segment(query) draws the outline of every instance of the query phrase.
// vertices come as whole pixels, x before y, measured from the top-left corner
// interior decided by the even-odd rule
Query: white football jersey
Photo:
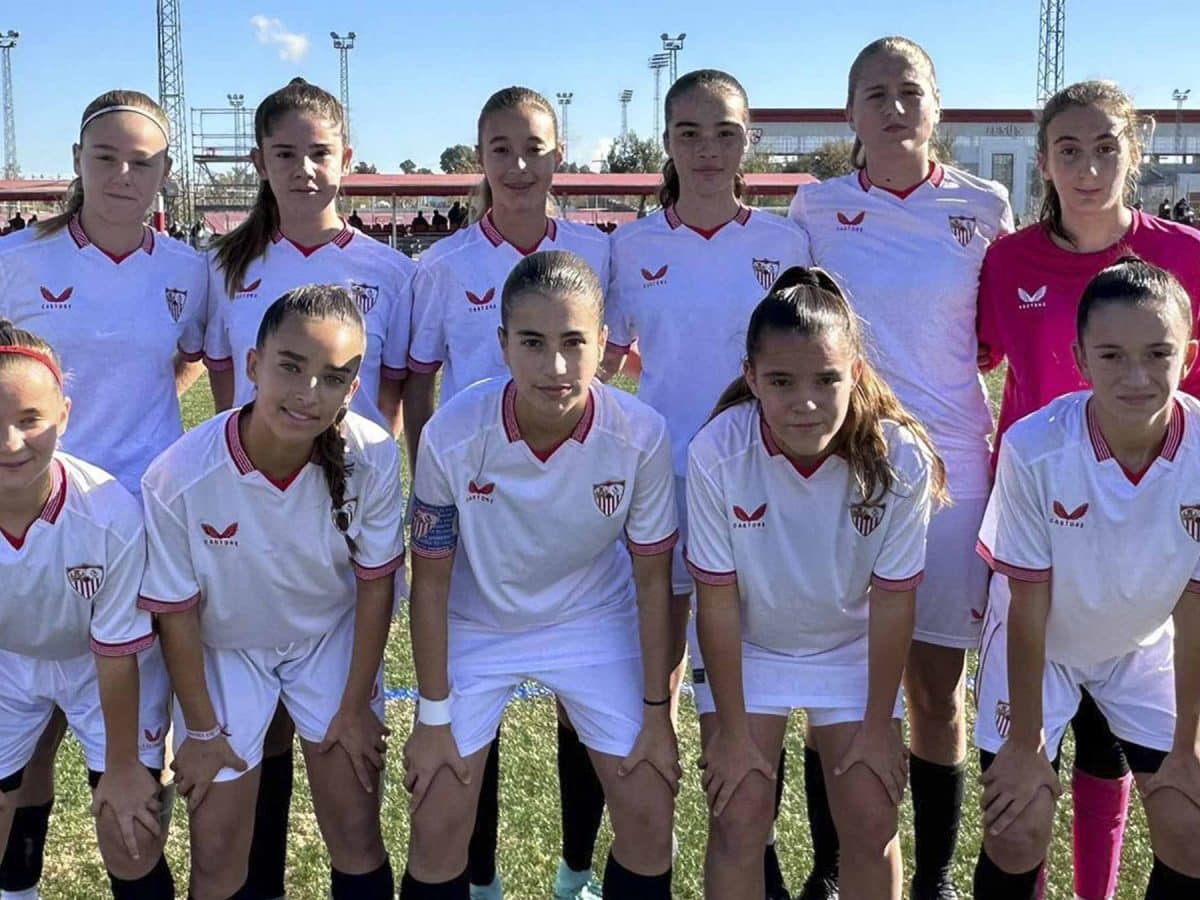
[[[153,645],[154,639],[150,615],[137,607],[137,593],[145,562],[145,538],[138,501],[107,472],[59,451],[52,463],[52,492],[41,513],[22,537],[5,534],[0,542],[0,649],[44,660],[69,660],[91,652],[111,656],[134,654]]]
[[[1141,473],[1129,473],[1114,457],[1097,424],[1090,403],[1090,390],[1065,395],[1011,426],[1001,447],[995,485],[981,529],[978,549],[995,570],[1015,580],[1051,583],[1051,601],[1046,637],[1046,659],[1067,666],[1085,666],[1111,659],[1155,642],[1169,625],[1172,612],[1184,590],[1200,591],[1200,401],[1179,392],[1160,455]]]
[[[207,280],[204,258],[184,243],[145,228],[142,247],[118,260],[91,243],[75,218],[67,227],[47,237],[0,244],[0,315],[48,340],[63,362],[66,392],[78,399],[61,443],[65,450],[95,463],[135,494],[140,491],[140,478],[152,460],[183,433],[173,365],[177,350],[193,362],[201,357],[207,318]]]
[[[806,235],[783,217],[743,207],[736,218],[714,231],[705,232],[686,226],[670,208],[619,227],[612,236],[612,279],[605,307],[610,343],[627,349],[637,339],[642,362],[639,397],[666,417],[673,449],[675,473],[682,476],[687,469],[687,445],[708,417],[724,389],[741,373],[747,327],[751,314],[778,276],[791,266],[812,264]]]
[[[348,532],[338,531],[329,491],[319,464],[312,460],[286,482],[276,482],[254,467],[242,444],[238,430],[239,408],[220,414],[189,432],[153,463],[142,482],[149,556],[140,593],[140,606],[154,613],[179,611],[199,603],[204,642],[209,647],[227,649],[271,648],[327,633],[356,601],[355,578],[367,580],[386,576],[403,566],[402,499],[397,448],[390,432],[350,412],[343,423],[349,472],[342,511],[350,518]]]
[[[379,424],[389,428],[377,406],[381,378],[402,379],[407,375],[406,364],[412,307],[411,282],[415,265],[407,256],[347,225],[333,240],[314,248],[302,247],[277,232],[263,255],[251,262],[238,290],[231,297],[225,287],[225,272],[216,265],[216,253],[209,256],[210,323],[204,349],[207,367],[214,370],[233,369],[235,376],[234,406],[244,405],[254,400],[254,386],[246,376],[247,352],[254,347],[263,314],[273,302],[288,291],[307,284],[335,284],[350,290],[364,319],[367,332],[367,351],[359,371],[361,386],[352,401],[351,409]]]
[[[432,558],[456,552],[450,591],[450,622],[479,630],[530,630],[609,610],[623,617],[633,608],[632,570],[627,551],[647,555],[670,551],[678,537],[669,444],[664,419],[632,395],[596,382],[591,386],[585,414],[570,436],[548,455],[537,455],[521,437],[515,411],[516,388],[510,380],[491,379],[460,393],[437,412],[423,431],[414,482],[413,553]],[[595,641],[626,639],[623,632],[595,635]]]
[[[992,420],[977,363],[976,326],[980,269],[986,249],[998,236],[1013,231],[1013,219],[1004,187],[953,168],[935,165],[928,178],[903,195],[872,184],[863,170],[798,189],[788,214],[809,234],[814,261],[833,275],[867,326],[869,350],[874,363],[909,411],[925,425],[945,462],[952,496],[962,498],[986,498],[990,484],[989,448]]]
[[[690,446],[687,482],[689,530],[686,551],[689,568],[697,581],[717,585],[737,583],[744,640],[761,648],[793,655],[819,654],[862,640],[868,627],[868,588],[899,592],[917,587],[924,572],[926,532],[930,515],[930,462],[909,431],[891,422],[885,424],[890,460],[898,476],[887,495],[865,504],[845,459],[829,455],[814,471],[802,471],[780,449],[755,404],[746,402],[723,412],[702,429]]]
[[[435,243],[419,260],[413,288],[413,333],[408,365],[414,372],[433,373],[444,365],[440,398],[442,404],[467,386],[479,380],[508,376],[497,338],[503,284],[521,258],[537,251],[567,250],[581,257],[594,269],[603,287],[609,276],[609,236],[592,226],[548,217],[546,235],[534,248],[517,248],[502,237],[487,214],[477,223]]]

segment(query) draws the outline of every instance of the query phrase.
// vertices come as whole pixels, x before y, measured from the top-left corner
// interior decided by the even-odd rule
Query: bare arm
[[[604,383],[621,372],[629,352],[628,348],[617,345],[610,342],[606,345],[599,371],[598,376]]]
[[[109,656],[94,654],[101,706],[105,730],[105,757],[107,770],[138,764],[139,686],[139,674],[136,654]]]
[[[403,386],[403,425],[410,472],[415,474],[417,455],[421,433],[434,411],[435,378],[437,373],[419,373],[411,370]]]
[[[388,640],[393,602],[395,573],[379,578],[366,581],[357,578],[357,595],[353,646],[350,669],[341,702],[342,707],[366,707],[369,703]]]
[[[235,383],[234,372],[232,368],[220,370],[210,370],[209,374],[210,386],[216,411],[221,412],[232,408],[234,404]]]
[[[671,593],[670,571],[672,555],[669,551],[648,556],[631,554],[637,598],[644,677],[645,698],[653,703],[670,698],[669,678],[673,667],[671,648],[676,643],[672,640],[670,611]]]
[[[1173,615],[1175,627],[1174,646],[1174,663],[1176,702],[1177,708],[1173,752],[1197,754],[1200,741],[1200,646],[1200,593],[1185,591],[1176,606]]]
[[[195,731],[208,731],[220,725],[206,684],[199,604],[181,612],[162,613],[156,617],[162,649],[174,692],[182,710],[188,729]]]
[[[1010,578],[1011,598],[1008,620],[1008,676],[1011,712],[1011,727],[1008,740],[1028,749],[1041,751],[1044,746],[1042,689],[1044,676],[1047,621],[1050,609],[1051,591],[1049,582],[1028,582]]]
[[[413,572],[410,607],[410,629],[414,662],[420,695],[431,700],[440,700],[448,697],[450,689],[448,674],[448,604],[450,583],[454,554],[435,559],[426,558],[414,553],[412,557]]]
[[[915,618],[915,588],[904,591],[888,591],[872,587],[870,591],[869,622],[868,696],[864,724],[874,727],[890,727],[900,683],[912,640]]]
[[[399,438],[403,432],[402,407],[402,400],[405,389],[405,379],[394,379],[381,377],[377,405],[394,437]]]
[[[193,362],[189,361],[178,351],[174,355],[173,366],[177,397],[182,397],[195,383],[204,371],[204,366],[200,361]]]
[[[713,585],[697,581],[697,630],[707,678],[712,694],[721,731],[733,735],[744,735],[746,741],[750,742],[748,718],[745,709],[742,672],[742,627],[740,619],[739,596],[736,583],[725,585]]]

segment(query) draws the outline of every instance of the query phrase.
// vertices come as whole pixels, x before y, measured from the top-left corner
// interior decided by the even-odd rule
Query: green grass
[[[500,839],[500,866],[511,900],[540,900],[547,897],[559,851],[558,803],[553,704],[546,699],[511,705],[505,720]],[[85,775],[77,746],[69,738],[59,760],[58,799],[52,826],[42,895],[49,900],[91,900],[108,896],[107,883],[91,831]],[[686,773],[676,810],[681,853],[675,871],[675,898],[699,900],[706,825],[703,797],[694,763],[698,756],[698,730],[693,706],[686,698],[680,712],[680,743]],[[289,850],[288,888],[290,900],[323,900],[327,895],[328,863],[315,823],[302,769],[298,773]],[[810,863],[802,779],[796,762],[789,768],[783,812],[778,823],[779,846],[788,883],[798,889]],[[403,868],[408,824],[399,753],[394,749],[388,761],[384,811],[385,837],[398,873]],[[1152,861],[1146,824],[1140,806],[1136,804],[1126,841],[1119,899],[1141,898]],[[971,875],[980,842],[978,771],[973,751],[969,756],[971,770],[955,876],[962,895],[968,898]],[[1071,900],[1070,796],[1068,775],[1051,857],[1048,897],[1054,900]],[[388,686],[414,685],[406,619],[395,622],[384,669]],[[187,880],[186,816],[181,805],[177,807],[169,845],[169,855],[182,898]],[[388,706],[388,723],[393,730],[393,747],[398,749],[413,719],[412,704],[395,701]],[[189,426],[212,414],[205,381],[200,383],[185,398],[184,413]],[[911,811],[907,798],[901,812],[905,859],[912,860]],[[801,731],[798,718],[787,740],[791,761],[801,760]],[[609,839],[606,826],[596,858],[601,867]],[[992,397],[998,396],[999,373],[989,380]],[[1068,772],[1073,748],[1064,747],[1064,772]]]

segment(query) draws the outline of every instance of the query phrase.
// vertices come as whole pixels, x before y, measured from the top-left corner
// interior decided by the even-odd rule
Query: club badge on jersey
[[[970,243],[977,230],[977,220],[975,216],[950,215],[948,217],[950,230],[957,241],[964,247]]]
[[[764,290],[769,289],[778,277],[781,265],[780,260],[775,260],[764,258],[752,258],[752,265],[754,273],[760,285]]]
[[[886,503],[875,504],[859,503],[850,506],[850,515],[852,523],[857,531],[864,537],[869,537],[881,522],[886,509]]]
[[[67,581],[75,592],[85,600],[91,600],[104,584],[105,570],[103,566],[94,564],[85,564],[66,568],[66,575]]]
[[[626,482],[622,480],[611,480],[593,484],[593,498],[599,511],[607,517],[613,516],[620,506],[624,496]]]
[[[361,314],[365,316],[374,308],[378,299],[379,285],[371,285],[352,281],[350,285],[353,298]]]
[[[1196,542],[1200,542],[1200,505],[1180,505],[1180,518],[1183,525],[1189,536]]]
[[[184,290],[172,288],[165,288],[165,300],[167,308],[174,322],[179,323],[186,304],[188,291]]]

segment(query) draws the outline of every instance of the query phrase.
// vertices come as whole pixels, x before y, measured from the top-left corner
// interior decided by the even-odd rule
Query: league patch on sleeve
[[[418,498],[414,498],[411,529],[411,545],[413,552],[428,558],[438,558],[450,555],[456,549],[458,534],[458,513],[455,505],[439,506],[427,504]]]

